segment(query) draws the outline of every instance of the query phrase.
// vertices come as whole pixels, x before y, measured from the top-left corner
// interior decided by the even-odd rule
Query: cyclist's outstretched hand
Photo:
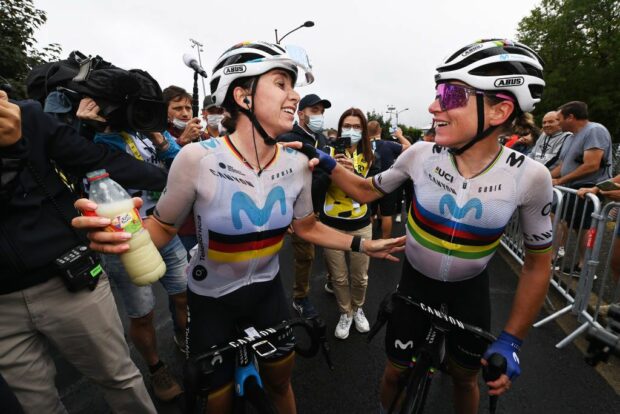
[[[399,262],[398,258],[392,255],[392,253],[400,252],[404,250],[406,236],[400,236],[402,237],[388,239],[364,240],[363,251],[369,256],[374,258],[385,259],[396,262]]]
[[[118,254],[126,252],[130,248],[127,242],[131,237],[131,233],[105,231],[104,229],[111,224],[111,219],[94,215],[97,204],[85,198],[80,198],[73,205],[84,214],[73,218],[71,223],[73,227],[88,231],[87,235],[90,241],[89,247],[93,250],[104,253]],[[134,197],[133,200],[135,208],[139,209],[143,203],[140,198]]]
[[[487,382],[490,395],[500,395],[508,390],[512,384],[512,380],[516,379],[521,374],[520,363],[518,355],[522,344],[522,340],[511,334],[503,330],[497,340],[489,346],[482,360],[482,365],[487,365],[487,360],[493,353],[498,353],[506,359],[506,373],[501,375],[497,380]]]

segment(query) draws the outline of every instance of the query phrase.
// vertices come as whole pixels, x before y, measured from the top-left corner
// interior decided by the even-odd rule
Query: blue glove
[[[512,380],[520,375],[521,372],[518,354],[523,341],[513,335],[510,334],[505,331],[502,331],[498,338],[486,351],[484,355],[484,359],[488,359],[491,354],[496,353],[500,354],[506,359],[507,365],[506,375]]]
[[[333,170],[337,164],[336,160],[326,153],[321,150],[317,149],[316,151],[319,162],[318,166],[323,169],[330,175]]]

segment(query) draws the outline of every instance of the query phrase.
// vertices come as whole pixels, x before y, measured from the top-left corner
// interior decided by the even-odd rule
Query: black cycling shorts
[[[575,210],[574,220],[571,227],[573,230],[578,231],[582,225],[581,221],[583,215],[584,216],[583,223],[583,229],[589,229],[591,224],[592,219],[591,215],[594,210],[594,203],[588,201],[587,206],[586,205],[586,199],[578,197],[576,194],[567,193],[564,197],[564,202],[567,207],[562,209],[566,212],[565,218],[568,225],[571,225],[571,220],[573,217],[573,210]],[[583,187],[592,187],[595,185],[584,184]],[[581,185],[574,188],[577,189],[581,188]]]
[[[446,303],[448,315],[467,323],[481,328],[487,331],[490,329],[490,307],[489,280],[486,270],[474,278],[457,282],[444,282],[429,278],[418,272],[405,260],[403,266],[403,273],[397,290],[417,302],[421,302],[436,309],[440,309],[442,303]],[[394,312],[387,325],[385,341],[386,351],[389,360],[396,365],[407,366],[417,348],[424,340],[430,326],[426,314],[401,300],[395,299]],[[477,370],[480,366],[480,359],[488,346],[486,342],[463,330],[454,329],[446,336],[446,351],[449,358],[463,368]]]
[[[188,350],[191,358],[207,351],[213,346],[226,344],[229,340],[245,336],[238,330],[238,326],[252,326],[258,330],[274,326],[290,318],[289,308],[279,274],[272,281],[255,283],[238,289],[228,294],[218,298],[203,296],[197,294],[188,289]],[[235,363],[235,354],[228,353],[223,356],[223,360],[211,377],[210,382],[211,389],[216,389],[232,381],[234,377]],[[269,338],[269,342],[277,348],[276,352],[258,361],[276,360],[290,355],[293,350],[295,340],[291,330]]]

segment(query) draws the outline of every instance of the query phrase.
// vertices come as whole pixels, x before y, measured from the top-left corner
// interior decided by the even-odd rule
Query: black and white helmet
[[[283,47],[279,45],[258,41],[240,43],[232,47],[222,54],[214,66],[210,87],[213,101],[217,106],[222,106],[232,82],[238,78],[258,76],[277,68],[283,69],[291,73],[297,86],[307,85],[314,81],[309,60],[303,48],[292,46]]]
[[[516,99],[522,112],[531,112],[539,101],[540,102],[545,83],[543,79],[543,61],[538,54],[526,45],[509,40],[495,39],[488,39],[475,42],[459,49],[448,57],[436,68],[435,81],[439,83],[451,80],[459,80],[479,90],[491,92],[510,92]]]

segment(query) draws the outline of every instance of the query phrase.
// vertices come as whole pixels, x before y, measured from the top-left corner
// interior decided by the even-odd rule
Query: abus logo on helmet
[[[224,69],[224,74],[226,75],[242,73],[246,72],[246,66],[244,65],[232,65],[234,66],[229,66]]]
[[[494,85],[496,87],[512,87],[519,86],[524,84],[524,78],[520,76],[516,77],[511,77],[499,78],[495,80]]]
[[[467,56],[472,53],[482,48],[483,46],[483,44],[479,44],[477,45],[472,47],[468,49],[464,52],[462,54],[463,57]]]

